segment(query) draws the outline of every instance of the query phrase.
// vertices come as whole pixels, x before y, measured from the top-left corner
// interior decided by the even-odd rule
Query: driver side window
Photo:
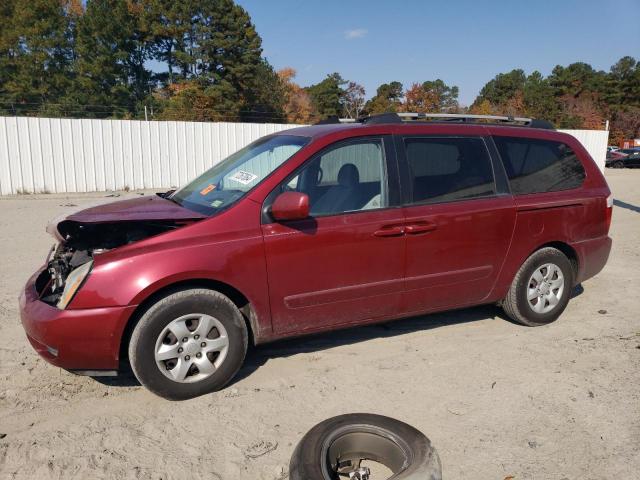
[[[363,139],[342,144],[317,156],[307,163],[299,173],[287,183],[285,190],[293,190],[307,194],[309,198],[311,216],[335,215],[347,212],[360,211],[385,207],[387,203],[387,196],[384,153],[383,145],[381,139]]]

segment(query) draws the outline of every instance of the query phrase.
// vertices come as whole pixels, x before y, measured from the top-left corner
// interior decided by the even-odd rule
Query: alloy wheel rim
[[[206,314],[188,314],[175,319],[165,326],[156,341],[154,353],[156,364],[161,372],[170,380],[180,383],[193,383],[201,381],[213,375],[220,367],[226,358],[229,347],[229,341],[227,332],[222,323],[216,318]]]
[[[527,299],[529,306],[535,313],[542,314],[549,313],[559,304],[563,294],[565,286],[564,277],[560,268],[556,265],[552,263],[547,263],[537,267],[529,279],[527,286]]]

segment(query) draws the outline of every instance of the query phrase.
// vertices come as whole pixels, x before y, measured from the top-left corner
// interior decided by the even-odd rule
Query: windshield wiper
[[[182,206],[182,204],[175,199],[174,200],[173,196],[170,194],[174,192],[172,190],[169,195],[166,194],[170,192],[161,193],[157,193],[158,196],[164,199],[174,203],[180,206]]]

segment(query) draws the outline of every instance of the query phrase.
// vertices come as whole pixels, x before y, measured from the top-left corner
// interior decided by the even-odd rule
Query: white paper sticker
[[[246,185],[250,183],[257,178],[257,175],[244,171],[240,170],[233,174],[229,179],[235,181],[244,185]]]

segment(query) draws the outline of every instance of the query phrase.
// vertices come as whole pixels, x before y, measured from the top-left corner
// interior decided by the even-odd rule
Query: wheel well
[[[571,246],[566,243],[562,242],[551,242],[544,245],[540,246],[537,250],[547,247],[551,247],[555,248],[565,254],[569,260],[571,264],[574,275],[574,281],[577,277],[578,273],[579,262],[578,258],[577,253]]]
[[[129,319],[121,337],[119,353],[120,362],[128,361],[128,345],[133,331],[136,325],[144,313],[149,307],[162,298],[174,292],[191,288],[205,288],[219,292],[226,296],[238,307],[244,318],[251,343],[255,345],[255,333],[257,330],[257,317],[251,304],[247,298],[237,289],[225,283],[208,279],[193,279],[172,284],[164,287],[152,294],[137,306]]]

